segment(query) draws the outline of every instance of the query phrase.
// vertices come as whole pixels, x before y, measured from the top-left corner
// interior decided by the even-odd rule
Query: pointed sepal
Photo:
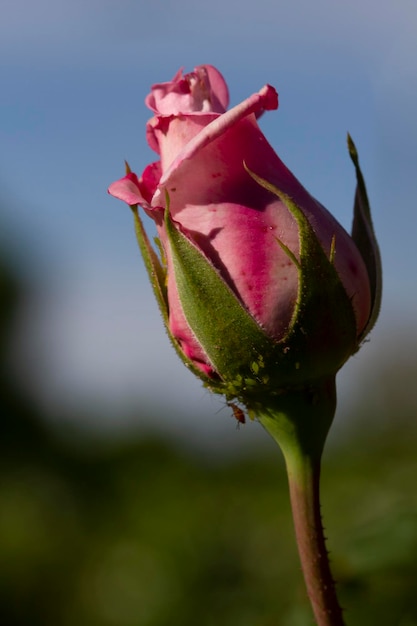
[[[245,388],[256,383],[253,372],[263,355],[271,351],[271,340],[258,325],[226,283],[210,261],[182,231],[179,225],[173,222],[168,210],[165,211],[165,223],[175,281],[184,314],[193,333],[205,352],[207,359],[221,378],[221,382],[211,381],[210,387],[215,391],[222,393],[231,398],[244,394]]]
[[[157,255],[151,244],[139,215],[137,205],[132,205],[131,208],[133,213],[136,237],[152,287],[155,296],[165,324],[168,322],[168,301],[166,283],[166,270]]]
[[[355,168],[357,181],[354,206],[354,215],[352,229],[352,237],[363,258],[367,269],[370,282],[371,294],[371,312],[366,326],[359,339],[363,340],[373,327],[378,317],[381,303],[382,291],[382,266],[380,253],[372,221],[370,207],[365,182],[359,164],[358,154],[354,142],[348,133],[347,138],[349,153]]]
[[[166,283],[167,281],[167,275],[164,260],[163,248],[158,239],[155,240],[162,259],[162,263],[150,242],[142,222],[140,218],[137,205],[131,205],[134,218],[135,230],[137,240],[154,294],[156,298],[164,323],[167,332],[172,344],[178,355],[185,365],[190,370],[207,384],[210,380],[191,360],[184,355],[177,341],[170,331],[169,326],[169,308]],[[169,199],[167,196],[167,212],[169,209]],[[129,167],[126,162],[126,166],[127,172]]]
[[[250,175],[262,186],[278,197],[286,206],[298,223],[300,244],[299,261],[294,259],[298,272],[298,296],[291,322],[286,334],[279,342],[275,350],[275,357],[283,384],[287,379],[290,386],[295,380],[301,385],[309,381],[317,380],[334,375],[343,364],[357,350],[356,323],[353,307],[334,265],[335,247],[335,236],[329,250],[325,252],[313,229],[301,208],[285,193],[246,168]],[[294,254],[289,250],[288,255],[293,260]]]

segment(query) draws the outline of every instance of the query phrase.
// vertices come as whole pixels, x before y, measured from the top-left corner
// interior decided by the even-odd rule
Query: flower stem
[[[344,626],[342,611],[338,602],[334,581],[332,577],[325,541],[320,511],[320,498],[319,487],[321,458],[325,440],[335,412],[336,398],[334,380],[323,382],[308,389],[298,390],[278,396],[267,406],[261,402],[257,408],[258,419],[264,427],[280,446],[285,457],[296,538],[304,577],[313,612],[318,626]]]
[[[336,593],[335,584],[331,573],[327,549],[326,549],[320,510],[319,486],[320,472],[320,462],[315,461],[308,457],[301,459],[302,463],[295,467],[293,463],[287,461],[287,467],[291,502],[296,538],[303,572],[308,594],[318,626],[343,626],[344,622]]]

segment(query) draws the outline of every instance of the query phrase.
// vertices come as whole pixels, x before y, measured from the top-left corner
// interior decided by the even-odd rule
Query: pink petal
[[[205,65],[196,67],[196,72],[202,68],[206,71],[208,82],[210,86],[212,106],[212,111],[222,113],[226,111],[229,105],[229,93],[227,84],[222,75],[216,68],[211,65]]]
[[[242,119],[254,113],[266,110],[272,110],[278,108],[278,95],[276,91],[272,86],[266,85],[258,93],[254,94],[242,102],[225,113],[217,117],[204,128],[190,141],[186,145],[184,149],[177,157],[167,171],[164,172],[160,182],[160,187],[166,184],[173,172],[178,173],[181,168],[182,163],[193,158],[194,154],[222,135],[230,128],[234,126]],[[153,200],[158,202],[157,197]]]
[[[158,161],[150,164],[146,167],[139,181],[140,189],[144,197],[150,205],[153,196],[156,190],[160,180],[161,176],[161,163]]]
[[[130,205],[138,204],[143,205],[146,201],[141,192],[139,182],[137,175],[133,173],[129,173],[124,177],[110,185],[108,189],[109,194],[125,202]]]
[[[161,172],[160,162],[155,162],[148,165],[145,169],[140,180],[134,172],[129,172],[126,176],[110,185],[108,189],[108,193],[130,205],[134,205],[139,204],[146,208],[150,208],[150,203],[160,180]]]
[[[223,77],[217,69],[210,65],[197,66],[194,71],[183,76],[182,69],[179,70],[171,81],[156,84],[152,85],[150,94],[146,97],[145,102],[148,107],[158,115],[166,115],[170,116],[184,114],[194,114],[212,112],[223,113],[227,108],[229,101],[229,97],[227,85]]]

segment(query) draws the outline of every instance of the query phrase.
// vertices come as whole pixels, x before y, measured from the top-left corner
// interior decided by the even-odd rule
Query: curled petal
[[[226,111],[229,105],[229,93],[227,85],[221,73],[216,68],[211,65],[205,65],[195,69],[198,70],[204,68],[207,73],[207,78],[210,88],[212,107],[212,111],[222,113]]]
[[[159,182],[161,174],[160,162],[156,162],[148,165],[145,169],[140,180],[134,172],[129,172],[126,176],[110,185],[108,189],[109,194],[125,202],[130,205],[138,205],[148,208]]]
[[[116,181],[109,186],[108,191],[109,194],[125,202],[130,205],[136,205],[138,204],[143,205],[146,201],[141,192],[140,188],[139,179],[135,173],[131,172],[122,178]]]
[[[254,94],[222,115],[217,117],[206,126],[192,139],[188,142],[183,150],[172,163],[168,170],[164,172],[160,182],[160,188],[164,185],[173,171],[178,171],[182,162],[192,159],[195,153],[199,151],[222,135],[230,128],[234,126],[242,119],[252,114],[258,114],[266,110],[278,109],[278,95],[275,89],[269,85],[265,85],[258,93]]]
[[[210,65],[202,65],[195,68],[194,72],[189,73],[184,76],[182,68],[177,72],[171,81],[155,84],[151,87],[151,92],[145,100],[147,106],[158,115],[166,115],[173,116],[183,114],[194,114],[202,112],[213,112],[222,113],[226,110],[229,103],[229,95],[227,85],[223,77],[217,69]]]

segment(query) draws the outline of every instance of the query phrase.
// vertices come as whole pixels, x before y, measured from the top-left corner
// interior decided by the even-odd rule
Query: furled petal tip
[[[278,94],[275,88],[267,83],[259,92],[260,97],[261,95],[264,110],[274,110],[278,109],[278,105],[279,103],[278,98]]]
[[[145,99],[146,105],[157,115],[166,115],[193,114],[207,112],[224,113],[229,105],[229,94],[226,82],[220,72],[211,65],[202,65],[197,67],[191,72],[184,75],[182,68],[176,73],[171,81],[152,85],[151,92]]]
[[[139,204],[141,205],[146,201],[141,193],[139,180],[136,174],[131,172],[119,180],[111,184],[108,189],[109,194],[125,202],[130,205],[135,205]]]
[[[151,201],[159,182],[161,175],[161,169],[159,161],[148,165],[139,179],[135,173],[130,171],[130,169],[126,163],[126,169],[127,173],[125,177],[111,184],[108,189],[109,194],[125,202],[130,205],[140,205],[146,208],[150,207]]]
[[[239,121],[253,114],[257,118],[267,110],[274,110],[278,108],[278,94],[274,87],[266,84],[259,92],[255,93],[237,105],[227,111],[221,115],[217,116],[203,128],[200,132],[187,142],[179,152],[177,156],[163,173],[159,183],[160,188],[166,185],[173,173],[177,171],[181,164],[191,159],[206,146],[225,134],[227,130],[237,125]],[[160,198],[157,193],[154,198],[154,202],[160,202]]]

